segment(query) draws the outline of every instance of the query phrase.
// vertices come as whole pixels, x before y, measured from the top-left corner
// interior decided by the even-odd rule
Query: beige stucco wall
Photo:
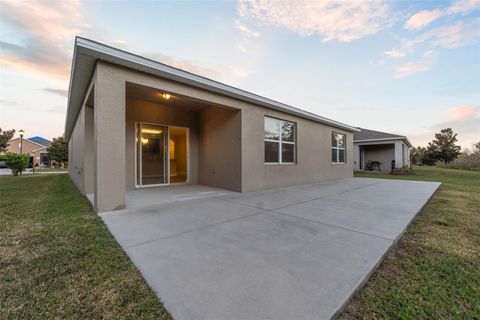
[[[84,189],[86,195],[87,194],[94,193],[94,111],[92,106],[85,106],[84,111],[84,129],[85,133],[84,142]]]
[[[126,173],[125,175],[126,161],[126,123],[125,119],[126,111],[126,92],[125,81],[118,77],[117,68],[109,64],[98,62],[96,66],[94,77],[94,106],[93,111],[94,115],[93,119],[94,135],[93,133],[94,165],[94,206],[98,212],[120,209],[125,207]]]
[[[135,187],[135,121],[190,127],[190,183],[198,183],[240,191],[250,191],[353,177],[353,153],[352,134],[323,124],[268,109],[246,102],[143,73],[98,61],[93,79],[95,83],[94,92],[95,96],[93,145],[94,155],[93,160],[95,204],[97,211],[104,211],[124,207],[124,191]],[[264,165],[264,115],[297,122],[297,163],[293,165]],[[143,85],[182,96],[192,97],[231,109],[226,110],[215,107],[202,110],[198,116],[176,112],[169,112],[167,107],[142,101],[126,100],[125,87],[127,82]],[[333,130],[347,135],[347,164],[331,164],[331,134]],[[75,156],[80,150],[82,132],[75,127],[71,140],[72,162],[77,161],[79,167],[84,164]],[[81,112],[78,121],[83,121]],[[74,181],[75,172],[71,172]]]
[[[190,141],[189,150],[190,155],[189,172],[189,183],[195,184],[198,183],[198,114],[184,110],[177,110],[170,106],[157,104],[139,100],[127,99],[126,110],[126,184],[127,190],[133,190],[135,187],[135,122],[142,122],[161,125],[184,127],[189,128]]]
[[[242,112],[242,184],[243,192],[304,184],[353,177],[353,154],[352,133],[315,122],[264,108],[247,106]],[[264,116],[268,116],[295,122],[297,127],[296,150],[297,164],[264,164]],[[331,135],[332,131],[347,134],[346,164],[331,164]]]
[[[241,114],[239,110],[235,110],[215,107],[210,107],[201,111],[200,120],[199,175],[199,183],[205,185],[237,191],[242,191],[241,134]]]
[[[69,160],[68,158],[69,164],[68,168],[70,177],[82,194],[85,194],[84,157],[85,147],[84,141],[85,135],[85,106],[83,106],[79,114],[77,119],[72,133],[68,142]]]
[[[381,162],[381,172],[390,172],[391,168],[391,161],[395,159],[395,144],[381,144],[379,145],[375,145],[363,146],[364,150],[364,162],[367,162],[368,160]]]

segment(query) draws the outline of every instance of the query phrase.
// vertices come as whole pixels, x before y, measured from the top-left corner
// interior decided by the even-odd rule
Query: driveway
[[[253,193],[211,192],[211,196],[189,197],[155,204],[150,201],[147,206],[100,214],[108,227],[175,319],[235,319],[328,319],[338,314],[349,299],[362,285],[438,187],[439,183],[356,178],[343,180]]]

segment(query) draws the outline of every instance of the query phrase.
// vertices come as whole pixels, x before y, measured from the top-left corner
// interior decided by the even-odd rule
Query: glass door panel
[[[137,177],[140,177],[140,181],[136,181],[141,185],[139,186],[169,184],[168,167],[168,127],[145,124],[139,124],[137,137]]]

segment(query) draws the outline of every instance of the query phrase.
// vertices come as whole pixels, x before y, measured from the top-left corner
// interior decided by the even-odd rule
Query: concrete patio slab
[[[221,196],[231,194],[238,194],[235,192],[206,186],[196,185],[181,184],[177,185],[174,185],[158,187],[150,187],[126,192],[125,199],[127,208],[145,207],[146,206],[162,204],[192,200],[197,199],[208,198],[216,196]]]
[[[164,238],[205,227],[214,225],[237,219],[237,218],[252,215],[263,211],[263,210],[230,203],[220,199],[210,198],[201,198],[194,201],[187,201],[164,203],[156,205],[152,205],[140,208],[136,207],[124,210],[102,213],[101,215],[111,231],[115,234],[120,234],[123,236],[117,238],[118,242],[124,247],[128,247]]]
[[[175,319],[328,319],[336,315],[366,280],[411,221],[440,184],[395,180],[363,179],[357,178],[257,193],[239,194],[235,193],[215,194],[206,198],[189,198],[187,190],[182,194],[187,200],[170,199],[157,204],[145,201],[150,205],[101,214],[108,227],[158,295]]]
[[[370,272],[390,245],[391,241],[345,230],[337,229],[278,214],[268,212],[246,219],[242,219],[203,230],[197,230],[179,237],[174,237],[136,247],[127,248],[127,253],[139,266],[145,278],[154,288],[158,288],[158,293],[175,319],[327,319],[343,300],[337,297],[348,297],[363,275]]]

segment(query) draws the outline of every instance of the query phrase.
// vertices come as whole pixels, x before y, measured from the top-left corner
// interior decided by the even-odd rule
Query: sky
[[[0,129],[24,129],[27,137],[39,135],[49,139],[63,134],[64,128],[71,63],[75,36],[82,36],[181,68],[240,88],[353,126],[406,135],[414,145],[425,146],[441,128],[451,127],[458,135],[459,144],[466,149],[480,139],[480,0],[438,1],[241,1],[123,2],[107,1],[29,2],[0,0]]]

